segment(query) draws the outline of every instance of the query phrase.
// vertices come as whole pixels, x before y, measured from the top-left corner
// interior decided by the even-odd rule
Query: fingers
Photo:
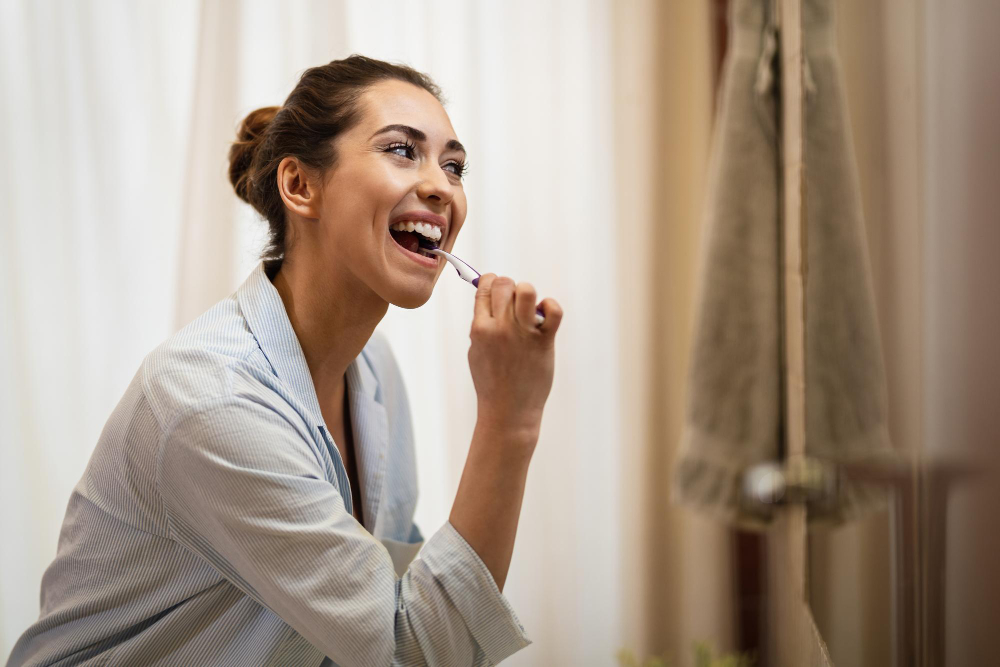
[[[480,276],[477,287],[477,291],[475,296],[474,319],[489,319],[492,315],[491,286],[496,277],[494,273],[488,273]]]
[[[536,304],[537,294],[533,286],[526,282],[515,284],[511,278],[489,273],[480,276],[475,297],[474,322],[490,319],[503,319],[512,320],[520,327],[528,331],[540,331],[544,333],[554,333],[559,327],[564,312],[554,299],[546,298],[539,304],[545,315],[545,322],[539,326],[535,325]]]
[[[563,314],[561,306],[553,298],[544,298],[540,304],[546,320],[537,328],[544,333],[554,333],[559,327]]]
[[[535,322],[535,313],[536,293],[534,287],[529,283],[525,282],[517,283],[514,293],[514,310],[515,318],[519,326],[529,331],[534,331],[536,327]]]
[[[501,276],[492,281],[491,289],[492,316],[496,319],[506,319],[508,320],[513,318],[513,299],[515,284],[511,278],[505,276]]]

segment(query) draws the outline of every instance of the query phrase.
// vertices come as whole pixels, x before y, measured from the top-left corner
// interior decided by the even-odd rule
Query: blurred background
[[[511,665],[616,665],[622,650],[693,665],[692,642],[706,641],[718,652],[759,650],[771,628],[762,618],[761,549],[754,536],[671,502],[671,485],[683,424],[716,93],[729,41],[726,0],[319,1],[183,0],[167,2],[21,0],[0,3],[0,487],[0,655],[7,655],[21,632],[37,617],[40,576],[54,555],[65,506],[108,417],[147,352],[242,283],[264,245],[266,225],[235,197],[226,175],[226,154],[238,123],[251,109],[282,103],[304,69],[355,53],[406,63],[431,75],[443,89],[453,125],[470,152],[469,215],[455,251],[479,269],[528,281],[563,305],[566,315],[558,337],[556,377],[530,473],[506,594],[534,643],[508,660]],[[939,640],[942,665],[972,665],[998,652],[994,629],[1000,620],[998,464],[1000,460],[1000,186],[996,180],[1000,145],[1000,5],[984,0],[840,0],[838,38],[888,390],[888,425],[894,446],[919,471],[972,470],[930,507],[941,530],[921,529],[908,545],[923,595],[941,608],[916,620],[916,641]],[[427,536],[447,520],[475,422],[475,397],[466,359],[473,290],[446,270],[430,302],[414,311],[391,308],[382,324],[403,370],[414,415],[420,488],[416,522]],[[835,665],[907,664],[893,644],[900,549],[888,510],[809,536],[809,605]]]

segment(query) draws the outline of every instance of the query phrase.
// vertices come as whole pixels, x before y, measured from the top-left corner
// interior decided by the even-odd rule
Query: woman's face
[[[404,308],[415,308],[427,302],[445,262],[437,257],[429,257],[408,251],[390,235],[390,226],[403,221],[423,221],[440,229],[439,247],[450,251],[466,216],[466,199],[461,178],[466,156],[443,107],[428,91],[403,81],[387,80],[369,87],[360,98],[361,121],[336,139],[336,162],[323,181],[319,225],[321,256],[352,274],[385,301]],[[409,234],[396,235],[415,249],[416,238]]]

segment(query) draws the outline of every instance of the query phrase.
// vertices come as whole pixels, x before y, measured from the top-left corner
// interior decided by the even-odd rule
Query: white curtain
[[[615,218],[615,153],[612,111],[611,1],[423,2],[307,1],[63,2],[27,0],[0,4],[0,352],[0,655],[7,655],[18,635],[37,617],[39,581],[53,555],[65,505],[106,420],[145,354],[178,328],[231,292],[254,266],[266,229],[233,194],[225,175],[227,146],[240,119],[255,107],[282,103],[303,69],[355,52],[405,63],[431,74],[444,89],[454,127],[470,151],[469,215],[455,251],[479,269],[530,281],[563,304],[566,314],[558,339],[556,377],[528,482],[514,557],[505,591],[535,643],[508,661],[513,665],[610,664],[622,643],[623,485],[618,363],[619,343]],[[447,269],[429,303],[414,312],[391,308],[382,326],[400,359],[414,412],[421,493],[416,520],[426,535],[434,532],[448,517],[474,425],[475,397],[466,359],[473,290]]]
[[[0,652],[5,660],[16,638],[37,615],[40,577],[55,553],[58,532],[70,491],[80,476],[102,427],[146,353],[174,330],[186,155],[184,149],[189,134],[198,22],[197,7],[189,3],[95,4],[26,1],[0,3],[0,288],[0,612]]]

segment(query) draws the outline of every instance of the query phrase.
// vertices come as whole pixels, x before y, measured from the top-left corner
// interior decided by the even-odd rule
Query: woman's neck
[[[284,261],[272,279],[274,285],[282,299],[289,319],[304,352],[320,405],[325,413],[342,403],[346,369],[362,350],[388,309],[389,304],[353,276],[337,271],[338,267],[307,256],[295,258],[294,262]]]

